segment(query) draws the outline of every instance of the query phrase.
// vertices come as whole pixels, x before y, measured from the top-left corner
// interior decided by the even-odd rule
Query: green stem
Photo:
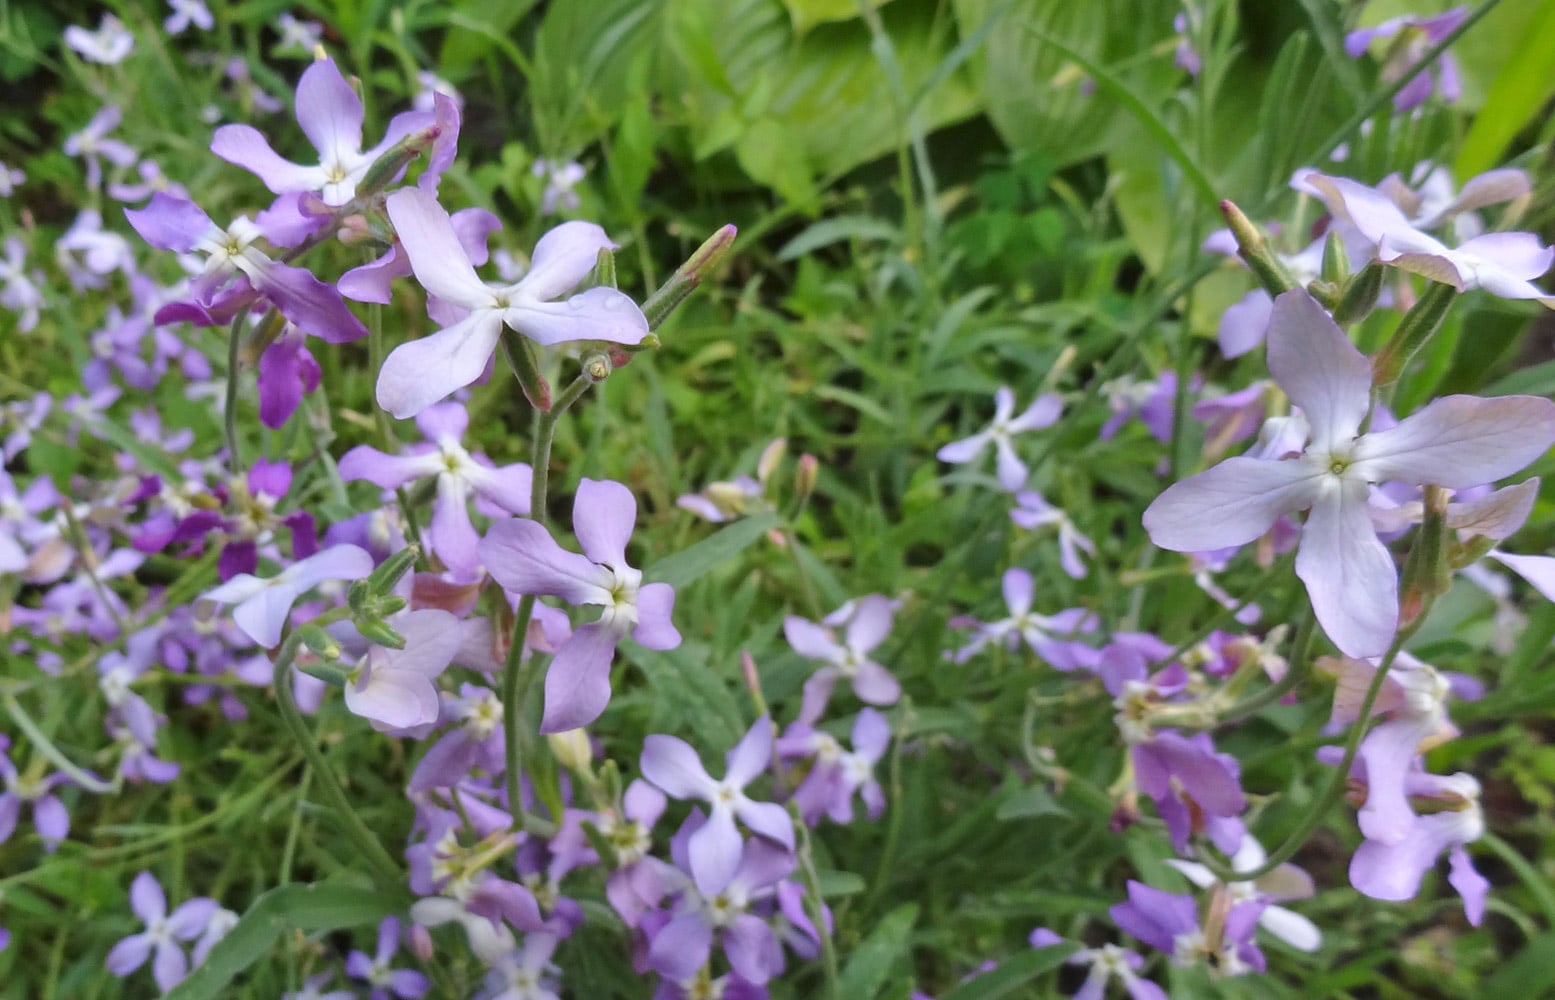
[[[293,632],[283,643],[275,663],[273,683],[281,716],[293,739],[302,750],[309,766],[330,805],[335,809],[357,849],[376,871],[379,880],[387,887],[397,887],[404,881],[404,874],[398,864],[353,808],[335,773],[320,750],[314,735],[304,722],[292,692],[290,670],[302,644],[300,632]]]
[[[823,974],[826,986],[823,995],[831,1000],[838,1000],[838,962],[833,939],[825,920],[825,908],[821,893],[818,873],[815,867],[808,828],[796,814],[794,818],[799,837],[797,856],[805,888],[805,909],[820,941]]]
[[[95,794],[110,794],[117,791],[117,785],[103,782],[73,764],[48,738],[25,711],[15,697],[6,692],[0,699],[7,713],[16,725],[28,738],[35,749],[80,787]]]
[[[1202,859],[1215,875],[1224,882],[1252,882],[1272,872],[1296,854],[1324,820],[1331,808],[1342,798],[1361,742],[1368,729],[1372,711],[1391,668],[1403,646],[1415,629],[1409,628],[1398,633],[1376,669],[1345,746],[1345,753],[1326,789],[1315,805],[1307,811],[1296,830],[1257,868],[1244,872],[1233,871],[1206,854]]]
[[[237,403],[242,329],[250,310],[246,305],[237,312],[229,329],[227,382],[225,388],[223,419],[225,437],[228,450],[228,468],[235,478],[243,472],[237,430]]]

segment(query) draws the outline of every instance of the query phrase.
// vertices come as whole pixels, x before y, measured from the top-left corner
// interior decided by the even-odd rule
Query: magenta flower
[[[188,960],[179,942],[193,940],[201,936],[219,907],[215,900],[202,897],[186,901],[169,915],[165,896],[157,879],[149,872],[142,872],[135,878],[130,890],[131,909],[144,922],[145,930],[120,940],[108,953],[105,964],[109,972],[118,977],[128,976],[151,958],[153,976],[160,990],[166,992],[184,979],[188,970]]]
[[[233,124],[217,128],[210,147],[215,155],[255,174],[273,193],[317,192],[326,206],[337,207],[349,204],[372,163],[402,138],[435,122],[433,113],[416,111],[401,113],[392,119],[381,142],[362,150],[363,104],[332,59],[313,61],[298,82],[295,104],[297,122],[318,153],[320,163],[310,166],[297,165],[277,155],[261,132],[247,125]]]
[[[1247,806],[1240,784],[1239,764],[1233,756],[1216,751],[1208,733],[1197,733],[1188,738],[1168,729],[1133,742],[1131,753],[1138,788],[1153,800],[1176,850],[1186,852],[1191,834],[1205,832],[1216,845],[1228,853],[1242,844],[1246,829],[1237,817]]]
[[[1398,627],[1397,575],[1392,557],[1372,527],[1367,503],[1371,484],[1389,481],[1457,489],[1494,481],[1527,465],[1555,443],[1555,403],[1533,396],[1443,397],[1385,431],[1359,432],[1371,408],[1371,365],[1309,294],[1297,289],[1277,298],[1268,338],[1268,365],[1277,383],[1304,413],[1311,434],[1300,456],[1277,462],[1237,456],[1169,488],[1146,509],[1143,522],[1154,544],[1176,551],[1201,552],[1251,542],[1272,528],[1280,515],[1310,509],[1298,550],[1295,569],[1305,584],[1316,615],[1335,645],[1350,656],[1381,655]]]
[[[543,526],[532,520],[515,518],[495,523],[477,548],[480,559],[495,580],[512,593],[554,596],[576,606],[600,606],[605,609],[599,620],[579,626],[556,654],[547,673],[541,733],[553,733],[584,726],[599,718],[610,698],[609,669],[616,645],[628,634],[648,649],[665,650],[679,646],[680,636],[671,621],[675,592],[667,583],[642,584],[642,572],[627,564],[625,549],[636,521],[636,502],[629,489],[617,482],[582,479],[574,500],[573,523],[583,556],[562,549]]]
[[[785,617],[783,625],[785,636],[791,647],[802,656],[826,664],[805,683],[800,719],[811,724],[822,714],[838,678],[846,678],[861,701],[875,705],[892,705],[901,697],[900,684],[886,668],[873,660],[869,654],[886,639],[892,627],[896,603],[883,595],[872,594],[849,604],[847,615],[833,614],[826,621],[843,620],[846,625],[841,643],[832,629],[796,616]]]
[[[736,817],[756,834],[792,852],[795,832],[787,811],[776,803],[752,801],[743,789],[762,774],[768,764],[774,744],[770,720],[762,716],[726,756],[726,776],[720,780],[710,777],[693,748],[683,740],[668,735],[651,735],[646,738],[640,763],[644,777],[672,798],[706,801],[710,807],[710,817],[689,837],[689,869],[699,890],[705,895],[717,893],[731,880],[742,859],[742,842],[736,826]]]
[[[473,578],[479,570],[478,535],[470,519],[468,504],[471,494],[494,505],[497,510],[511,514],[529,514],[531,471],[526,462],[495,468],[482,456],[473,456],[459,444],[468,424],[468,413],[462,405],[453,402],[433,405],[417,414],[416,423],[429,443],[415,446],[407,453],[395,457],[364,444],[352,449],[339,462],[340,476],[347,481],[364,479],[384,489],[394,489],[426,477],[435,477],[437,487],[428,534],[431,548],[450,570],[462,578]]]
[[[265,426],[276,430],[284,425],[300,404],[303,396],[316,390],[322,377],[321,368],[307,347],[304,333],[289,322],[281,333],[261,354],[257,368],[260,421]]]
[[[547,233],[535,247],[530,271],[516,283],[500,287],[481,282],[446,212],[430,193],[406,188],[387,197],[387,210],[418,281],[444,303],[470,311],[465,317],[430,336],[400,345],[388,356],[378,376],[377,399],[396,418],[407,418],[477,379],[492,356],[504,325],[545,346],[580,340],[598,340],[635,346],[649,332],[646,319],[631,299],[613,288],[599,287],[562,299],[593,272],[600,251],[615,247],[599,226],[581,222],[567,222]]]
[[[1028,468],[1015,451],[1012,440],[1013,435],[1052,426],[1062,414],[1062,403],[1058,396],[1050,394],[1040,396],[1018,416],[1014,414],[1015,396],[1010,387],[1002,386],[995,393],[995,417],[989,427],[969,437],[947,444],[939,449],[936,456],[940,461],[953,464],[964,464],[976,460],[990,443],[995,447],[998,482],[1004,491],[1014,493],[1026,485]]]
[[[372,557],[365,551],[353,545],[336,545],[292,564],[273,577],[262,579],[246,573],[241,573],[203,595],[202,599],[235,605],[233,617],[237,625],[254,641],[267,648],[278,645],[293,604],[303,594],[323,582],[333,580],[356,580],[367,576],[375,569]]]

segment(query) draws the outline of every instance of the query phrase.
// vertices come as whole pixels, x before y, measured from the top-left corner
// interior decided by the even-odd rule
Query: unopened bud
[[[782,460],[786,452],[787,438],[778,438],[768,444],[763,450],[758,460],[757,467],[757,480],[764,487],[770,477]]]
[[[1441,283],[1431,283],[1400,322],[1391,339],[1373,359],[1373,384],[1378,387],[1386,386],[1397,380],[1412,358],[1440,327],[1457,293],[1453,286]]]
[[[297,667],[300,671],[333,687],[341,688],[351,681],[351,672],[336,663],[322,662],[299,662]]]
[[[768,717],[770,713],[765,698],[757,668],[753,658],[748,651],[742,650],[740,656],[742,678],[751,696],[756,713],[760,717]]]
[[[338,660],[342,652],[341,647],[324,629],[316,625],[306,624],[298,628],[298,634],[305,647],[325,660],[330,661]]]
[[[598,253],[593,274],[593,284],[597,287],[617,288],[617,278],[614,254],[609,248],[602,248]]]
[[[1341,286],[1349,279],[1350,267],[1342,239],[1337,229],[1330,229],[1326,237],[1320,272],[1321,279],[1335,287]]]
[[[399,582],[412,568],[420,554],[420,547],[415,544],[411,544],[390,556],[374,570],[367,580],[369,588],[374,595],[388,595],[392,593]]]
[[[408,933],[409,945],[411,952],[423,961],[430,961],[434,954],[434,947],[432,938],[428,929],[422,925],[413,923]],[[395,15],[400,14],[396,9]]]
[[[378,193],[394,182],[410,163],[429,148],[441,137],[444,127],[441,122],[435,122],[407,135],[377,158],[368,168],[356,190],[357,201]]]
[[[642,310],[648,321],[650,330],[657,329],[674,310],[689,297],[699,284],[714,271],[730,251],[737,234],[736,226],[726,225],[709,237],[643,305]]]
[[[1381,292],[1384,276],[1384,266],[1375,259],[1349,279],[1338,302],[1333,309],[1333,318],[1340,326],[1349,326],[1364,319],[1375,307]]]
[[[547,741],[553,754],[558,762],[568,770],[580,775],[590,774],[592,761],[592,749],[587,732],[583,727],[547,735]]]
[[[800,456],[796,464],[795,479],[795,492],[798,499],[802,502],[808,499],[815,489],[818,476],[818,460],[813,454],[805,453]]]
[[[1238,245],[1239,254],[1270,295],[1276,296],[1299,286],[1269,247],[1264,237],[1233,202],[1224,199],[1219,206]]]
[[[405,638],[380,618],[359,618],[352,621],[361,635],[373,644],[395,649],[403,649],[406,644]]]
[[[608,355],[601,353],[594,353],[582,358],[582,373],[593,383],[599,383],[608,378],[615,368]]]
[[[534,408],[547,413],[552,407],[552,394],[549,384],[539,371],[532,341],[504,325],[500,342],[504,356],[520,385],[523,394]]]

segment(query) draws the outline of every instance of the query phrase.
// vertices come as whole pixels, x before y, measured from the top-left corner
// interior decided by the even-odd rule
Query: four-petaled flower
[[[1010,387],[1000,387],[995,394],[995,417],[989,427],[971,436],[942,446],[937,453],[938,460],[953,464],[967,463],[976,459],[991,442],[996,449],[998,480],[1003,491],[1014,493],[1025,487],[1029,470],[1013,448],[1012,439],[1015,434],[1049,427],[1057,421],[1062,412],[1062,403],[1056,395],[1048,394],[1037,397],[1029,407],[1019,415],[1014,415],[1015,397]]]

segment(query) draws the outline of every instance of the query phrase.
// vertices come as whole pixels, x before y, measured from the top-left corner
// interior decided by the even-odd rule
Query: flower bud
[[[300,671],[333,687],[342,688],[351,680],[351,672],[335,663],[313,662],[299,662],[297,667]]]
[[[770,477],[782,460],[786,452],[787,438],[778,438],[769,443],[763,450],[758,460],[757,467],[757,479],[764,489]]]
[[[373,595],[387,595],[392,594],[397,584],[413,566],[420,553],[420,547],[415,544],[410,544],[387,558],[368,578],[367,583]]]
[[[727,224],[709,237],[666,282],[643,303],[642,309],[651,330],[657,329],[667,318],[726,257],[737,235],[737,228]]]
[[[1342,286],[1348,279],[1351,270],[1340,233],[1335,229],[1330,229],[1326,237],[1320,272],[1321,279],[1331,285],[1337,287]]]
[[[360,201],[380,192],[393,182],[410,163],[433,145],[442,134],[444,126],[441,122],[435,122],[407,135],[377,158],[368,168],[356,190],[356,199]]]
[[[796,464],[795,479],[795,491],[797,499],[802,503],[808,499],[815,489],[818,476],[818,460],[814,455],[807,453],[801,455]]]
[[[325,660],[330,661],[338,660],[342,653],[341,647],[323,628],[312,624],[305,624],[298,628],[297,633],[305,647]]]
[[[593,274],[593,284],[597,287],[617,288],[617,276],[613,252],[607,248],[603,248],[598,253],[596,264]]]
[[[1412,358],[1440,327],[1457,292],[1453,286],[1440,283],[1432,283],[1400,322],[1391,339],[1373,359],[1373,384],[1378,387],[1386,386],[1397,380]]]
[[[614,367],[608,355],[601,353],[592,353],[582,359],[582,372],[591,382],[596,384],[605,380],[613,372]]]
[[[404,649],[407,640],[380,618],[357,618],[352,621],[360,634],[370,642],[376,645],[397,649]]]
[[[1277,296],[1298,286],[1285,267],[1269,247],[1265,239],[1235,204],[1229,200],[1223,200],[1219,206],[1238,245],[1239,254],[1270,295]]]
[[[1379,261],[1372,261],[1363,269],[1351,277],[1345,285],[1339,300],[1332,311],[1335,322],[1342,326],[1348,326],[1365,318],[1375,306],[1380,296],[1384,275],[1384,267]]]
[[[587,775],[591,772],[592,750],[586,729],[578,728],[548,735],[547,741],[553,754],[558,762],[568,770],[581,775]]]
[[[503,354],[520,385],[522,392],[533,407],[542,412],[548,412],[552,405],[552,395],[550,385],[540,373],[532,341],[504,325],[500,342]]]

